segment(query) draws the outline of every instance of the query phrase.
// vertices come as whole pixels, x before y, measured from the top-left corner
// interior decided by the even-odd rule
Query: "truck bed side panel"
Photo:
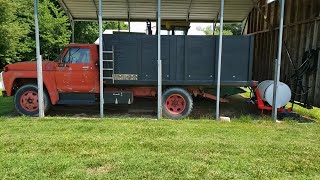
[[[218,42],[219,38],[216,36],[162,36],[162,47],[163,82],[164,85],[215,85],[216,81],[216,73],[218,54]],[[132,34],[116,34],[114,35],[104,35],[104,51],[110,51],[114,46],[115,54],[114,64],[115,66],[115,74],[126,75],[138,75],[138,80],[115,80],[115,84],[124,85],[157,85],[157,36]],[[223,36],[223,43],[222,72],[222,85],[246,86],[251,83],[253,37],[251,36]]]

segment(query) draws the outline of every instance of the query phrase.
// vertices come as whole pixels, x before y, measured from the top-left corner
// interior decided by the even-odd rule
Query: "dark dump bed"
[[[219,37],[215,36],[162,36],[162,47],[163,81],[163,85],[215,85],[217,77],[218,45]],[[114,50],[114,73],[113,77],[115,78],[114,84],[133,85],[157,85],[157,36],[132,34],[118,34],[116,35],[104,35],[103,39],[104,45],[103,49],[108,52]],[[248,85],[252,85],[253,36],[224,36],[223,41],[222,72],[222,76],[221,81],[222,85],[244,86]],[[104,77],[110,76],[110,71],[104,71]],[[104,62],[104,68],[111,66],[109,62]],[[108,54],[104,54],[104,59],[110,58]]]

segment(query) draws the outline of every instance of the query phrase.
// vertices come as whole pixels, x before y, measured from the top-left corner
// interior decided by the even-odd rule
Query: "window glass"
[[[90,49],[88,48],[69,48],[69,50],[66,54],[64,58],[64,62],[67,63],[87,64],[91,63],[90,62]]]

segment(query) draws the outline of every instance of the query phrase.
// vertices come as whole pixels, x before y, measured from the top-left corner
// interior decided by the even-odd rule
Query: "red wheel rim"
[[[173,94],[169,96],[166,100],[166,107],[167,111],[168,111],[172,114],[177,115],[182,113],[186,108],[186,101],[184,97],[179,94]]]
[[[27,111],[32,112],[38,110],[38,94],[36,92],[32,91],[26,91],[28,92],[24,92],[20,98],[20,104],[23,109]]]

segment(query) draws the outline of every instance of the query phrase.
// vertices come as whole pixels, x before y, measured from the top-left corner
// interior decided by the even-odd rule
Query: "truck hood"
[[[35,61],[30,61],[26,62],[20,62],[12,64],[7,65],[6,68],[9,71],[36,71],[37,69],[37,62]],[[57,67],[58,63],[50,61],[44,61],[42,62],[43,70],[47,70],[47,71],[51,70],[55,70],[55,67]]]

